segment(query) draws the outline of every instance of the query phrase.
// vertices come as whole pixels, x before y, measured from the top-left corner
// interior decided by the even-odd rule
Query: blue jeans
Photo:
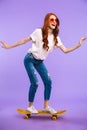
[[[24,64],[28,75],[30,80],[30,85],[28,99],[29,102],[33,102],[34,100],[36,91],[38,87],[38,81],[37,76],[35,72],[35,68],[37,71],[40,75],[44,84],[44,100],[49,100],[50,98],[51,90],[52,86],[51,88],[52,83],[51,79],[47,70],[42,60],[39,60],[35,59],[31,53],[29,53],[25,56],[24,60]]]

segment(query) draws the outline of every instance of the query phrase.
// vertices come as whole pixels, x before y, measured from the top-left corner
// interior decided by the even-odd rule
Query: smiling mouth
[[[55,24],[50,24],[53,26],[55,26]]]
[[[48,27],[51,29],[55,29],[56,25],[54,24],[52,24]]]
[[[50,24],[54,27],[56,26],[54,24]]]

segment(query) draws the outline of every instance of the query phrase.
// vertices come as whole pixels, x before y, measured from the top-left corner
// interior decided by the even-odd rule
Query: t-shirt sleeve
[[[58,41],[57,46],[59,46],[63,45],[63,44],[59,36],[57,38]]]
[[[30,35],[30,36],[33,42],[35,42],[36,41],[37,33],[38,30],[37,29],[31,34]]]

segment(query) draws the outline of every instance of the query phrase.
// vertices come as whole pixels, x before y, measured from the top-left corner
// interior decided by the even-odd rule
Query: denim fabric
[[[49,100],[50,98],[51,90],[52,86],[51,88],[52,83],[51,79],[47,70],[42,60],[39,60],[35,59],[31,53],[29,53],[25,56],[24,60],[24,64],[28,75],[30,80],[30,85],[28,99],[29,102],[33,102],[34,100],[36,91],[38,87],[38,81],[37,76],[35,72],[35,68],[41,77],[44,84],[44,100]]]

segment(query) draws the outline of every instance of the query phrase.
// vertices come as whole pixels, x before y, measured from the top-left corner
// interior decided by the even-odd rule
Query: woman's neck
[[[53,34],[53,30],[49,28],[48,29],[48,35],[52,35]]]

